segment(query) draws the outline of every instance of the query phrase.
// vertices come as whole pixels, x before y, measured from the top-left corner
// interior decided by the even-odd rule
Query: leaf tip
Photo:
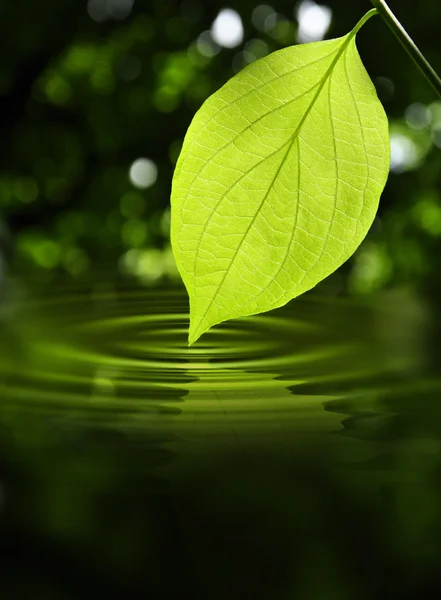
[[[189,347],[193,345],[201,336],[203,332],[199,333],[197,332],[197,328],[192,328],[190,324],[190,327],[188,337],[188,345]]]
[[[201,320],[194,317],[190,315],[190,324],[188,338],[188,345],[189,347],[193,345],[210,327],[204,327]]]

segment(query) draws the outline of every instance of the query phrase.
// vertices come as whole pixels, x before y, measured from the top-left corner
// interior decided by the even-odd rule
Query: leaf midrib
[[[313,90],[317,84],[300,95],[292,99],[278,107],[267,112],[251,123],[244,129],[237,134],[234,138],[215,151],[208,161],[204,162],[202,166],[195,174],[191,182],[188,186],[180,207],[181,221],[183,223],[183,217],[182,215],[184,207],[194,183],[198,178],[203,170],[212,162],[217,155],[230,145],[247,130],[264,118],[270,114],[294,102]],[[219,114],[240,100],[266,86],[295,72],[298,72],[317,63],[325,60],[334,54],[339,52],[339,50],[334,50],[318,59],[277,76],[250,90],[222,108],[205,123],[200,126],[206,128],[209,123],[219,116]],[[207,221],[207,226],[209,220],[217,208],[219,203],[230,190],[230,187],[220,199],[212,211],[210,216]],[[253,166],[253,169],[272,156],[274,152],[266,157],[260,162]],[[234,183],[236,184],[248,173],[245,173]],[[194,262],[194,271],[195,269],[197,255]],[[276,152],[280,151],[281,147]]]
[[[308,117],[311,111],[322,91],[326,83],[331,76],[334,69],[337,63],[347,48],[350,42],[354,37],[355,33],[353,31],[347,35],[347,39],[343,43],[341,47],[325,73],[316,93],[293,134],[287,149],[277,170],[267,190],[241,240],[231,259],[229,264],[220,283],[203,314],[199,319],[199,323],[189,343],[198,338],[197,333],[201,327],[202,323],[205,319],[207,314],[217,297],[245,240],[250,230],[258,216],[283,166],[304,123]],[[284,143],[276,152],[280,151],[284,146]],[[271,155],[265,158],[268,159]]]

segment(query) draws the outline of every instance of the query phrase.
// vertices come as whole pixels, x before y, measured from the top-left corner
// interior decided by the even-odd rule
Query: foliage
[[[257,61],[242,71],[206,101],[195,117],[186,136],[175,174],[172,201],[172,242],[176,258],[190,297],[191,319],[189,338],[190,344],[213,325],[230,318],[253,314],[276,308],[314,286],[341,265],[356,250],[372,223],[389,170],[389,140],[387,119],[358,54],[355,43],[356,28],[348,35],[338,39],[289,47]]]

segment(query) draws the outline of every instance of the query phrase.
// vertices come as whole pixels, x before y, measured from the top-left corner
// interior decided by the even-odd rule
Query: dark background
[[[262,452],[251,468],[243,457],[225,454],[196,464],[172,487],[159,470],[173,459],[163,446],[167,440],[149,431],[100,427],[99,416],[89,422],[80,411],[53,426],[38,403],[35,412],[0,406],[0,595],[6,599],[58,600],[88,597],[125,598],[172,598],[178,594],[201,598],[333,600],[392,598],[399,600],[425,598],[440,589],[441,515],[441,454],[433,439],[440,440],[438,340],[434,332],[430,356],[433,380],[424,390],[399,392],[386,408],[394,417],[382,425],[336,400],[327,403],[325,411],[346,414],[344,434],[356,429],[355,438],[400,444],[409,431],[431,431],[425,464],[413,463],[412,445],[401,473],[386,451],[383,462],[369,465],[383,474],[385,485],[372,488],[362,472],[357,483],[341,478],[330,469],[324,448],[283,461]],[[48,300],[57,286],[84,286],[118,280],[148,289],[181,285],[169,244],[169,196],[174,166],[189,123],[202,102],[259,52],[275,50],[297,42],[298,24],[295,2],[272,0],[266,27],[251,18],[259,3],[250,1],[154,0],[0,0],[0,292],[5,298],[17,281],[40,283]],[[378,16],[357,35],[358,48],[390,119],[393,166],[374,225],[356,255],[317,288],[317,294],[369,298],[382,290],[406,287],[426,299],[435,323],[439,319],[441,240],[441,102]],[[394,0],[391,6],[436,70],[441,73],[441,4],[432,0]],[[223,8],[235,9],[243,21],[244,37],[236,48],[212,46],[207,33]],[[343,0],[326,3],[333,11],[327,38],[345,35],[371,6],[365,0]],[[154,162],[158,178],[147,187],[136,186],[130,178],[131,165],[142,157]],[[0,361],[12,360],[17,342],[6,318],[0,331]],[[37,380],[32,391],[56,395],[60,388]],[[415,486],[408,473],[413,469],[424,480]],[[17,361],[15,377],[20,382],[25,370]],[[24,347],[40,346],[24,335]],[[363,336],[372,325],[366,317]],[[60,391],[70,391],[68,379]]]
[[[241,15],[244,31],[243,43],[234,48],[218,48],[211,58],[199,52],[198,37],[206,35],[224,4],[216,0],[202,1],[145,0],[41,1],[20,0],[1,3],[2,49],[0,60],[0,230],[2,252],[13,273],[51,279],[59,275],[77,279],[99,277],[103,270],[136,279],[148,285],[167,280],[179,281],[168,242],[170,186],[175,163],[187,127],[202,102],[254,56],[264,52],[260,40],[269,52],[296,42],[298,27],[295,2],[276,1],[265,32],[251,21],[258,2],[235,0],[227,5]],[[377,219],[365,243],[353,259],[325,284],[337,292],[367,293],[387,285],[405,282],[426,288],[437,287],[435,275],[439,260],[441,228],[440,183],[441,103],[378,16],[358,34],[358,49],[388,114],[398,160],[383,195]],[[439,44],[441,9],[435,1],[397,0],[391,4],[436,70],[441,71]],[[365,0],[331,2],[332,20],[326,38],[347,33],[370,6]],[[134,161],[145,156],[157,166],[157,181],[145,190],[131,184],[129,170]]]

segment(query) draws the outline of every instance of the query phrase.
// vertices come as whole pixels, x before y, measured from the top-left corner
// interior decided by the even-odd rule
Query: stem
[[[355,26],[351,32],[350,35],[351,38],[356,35],[361,28],[371,17],[377,15],[375,14],[379,14],[379,11],[375,8],[367,12],[359,21]]]
[[[373,5],[404,48],[425,77],[440,98],[441,98],[441,79],[416,45],[407,32],[395,16],[384,0],[371,0]]]

